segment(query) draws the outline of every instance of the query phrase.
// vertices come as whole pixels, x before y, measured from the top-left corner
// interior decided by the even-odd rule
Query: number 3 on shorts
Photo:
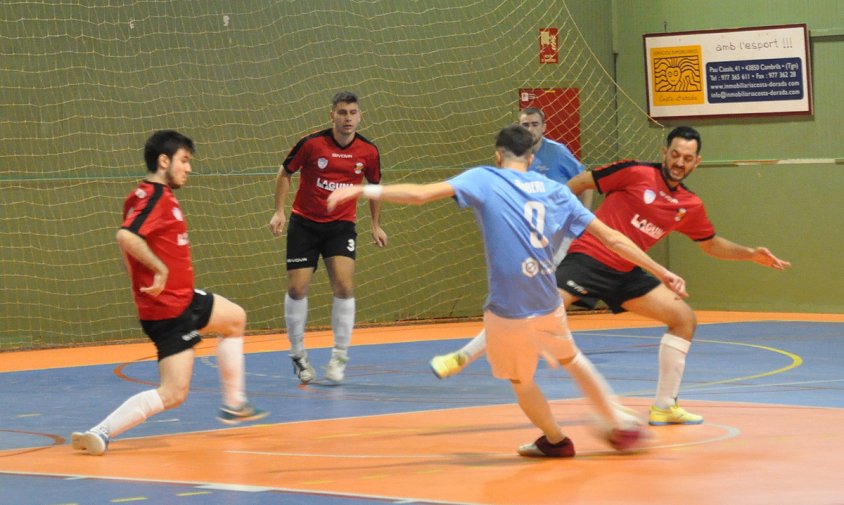
[[[347,250],[351,252],[354,252],[355,250],[355,240],[353,239],[349,239],[348,241]]]

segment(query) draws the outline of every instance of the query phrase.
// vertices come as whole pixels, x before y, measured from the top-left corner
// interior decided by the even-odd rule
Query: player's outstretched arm
[[[362,195],[363,187],[362,185],[353,185],[351,186],[342,187],[333,191],[327,198],[327,208],[329,211],[333,211],[337,205],[353,199],[358,199]]]
[[[154,273],[153,284],[145,287],[141,287],[139,291],[153,296],[157,296],[164,290],[169,273],[169,269],[152,251],[145,240],[141,237],[125,229],[120,229],[117,233],[116,238],[123,254],[127,256],[131,256],[148,268]]]
[[[772,254],[770,250],[764,247],[751,248],[733,242],[727,239],[717,236],[707,241],[698,242],[699,247],[707,254],[711,256],[719,259],[739,261],[751,261],[760,265],[777,270],[784,270],[791,266],[790,262],[778,258]]]
[[[667,269],[655,261],[642,250],[631,240],[620,232],[609,227],[596,217],[586,229],[590,233],[599,239],[608,248],[622,257],[651,272],[672,291],[683,298],[688,297],[685,287],[685,280]]]
[[[446,182],[427,184],[413,184],[371,185],[362,186],[358,185],[340,188],[332,192],[327,201],[328,209],[332,210],[340,203],[363,196],[372,200],[388,201],[396,203],[419,205],[432,201],[454,196],[455,192],[453,187]]]

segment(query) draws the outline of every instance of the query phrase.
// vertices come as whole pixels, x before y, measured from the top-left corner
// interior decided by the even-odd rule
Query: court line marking
[[[308,458],[355,459],[426,459],[447,460],[462,459],[464,455],[447,453],[433,454],[331,454],[327,453],[323,454],[291,452],[231,450],[226,450],[225,453],[233,454],[277,457]],[[712,427],[722,430],[722,434],[702,439],[676,443],[651,445],[647,446],[647,450],[662,449],[671,449],[715,443],[738,437],[742,433],[739,428],[723,424],[707,423],[706,427]],[[577,456],[604,455],[609,454],[622,455],[616,451],[603,449],[601,450],[579,451]],[[514,460],[514,462],[522,460],[514,457],[514,452],[490,452],[480,454],[490,457],[501,457]]]
[[[694,339],[693,342],[715,344],[730,345],[756,348],[783,355],[790,359],[791,363],[783,367],[756,374],[738,377],[683,386],[683,390],[700,389],[717,385],[755,379],[780,374],[798,367],[802,365],[804,361],[802,357],[794,353],[773,347],[755,344],[704,339]],[[606,333],[582,332],[585,335],[618,338],[627,338],[651,340],[657,341],[660,337]],[[629,394],[642,394],[630,392]],[[588,356],[588,352],[584,353]]]
[[[325,454],[305,453],[285,452],[263,451],[227,450],[224,453],[247,455],[291,457],[301,457],[343,459],[441,459],[451,459],[455,456],[448,454],[409,454],[387,455],[351,454]],[[487,453],[490,455],[502,455],[506,453]]]
[[[220,490],[230,484],[211,482],[149,479],[145,478],[68,474],[41,472],[35,473],[0,470],[0,475],[18,475],[28,477],[56,477],[77,480],[99,480],[129,482],[134,482],[169,485],[192,486],[202,489],[214,489],[218,485]],[[286,493],[294,495],[323,496],[332,496],[346,498],[352,498],[371,499],[388,502],[423,503],[429,503],[441,505],[476,505],[472,503],[465,502],[433,500],[422,498],[356,493],[334,492],[326,490],[313,490],[298,488],[272,487],[265,487],[264,492]]]
[[[727,425],[711,423],[707,423],[705,426],[719,428],[725,431],[723,434],[719,436],[707,439],[703,439],[698,441],[680,442],[671,444],[667,444],[650,446],[651,449],[671,449],[719,442],[738,437],[741,433],[740,429],[736,427]]]
[[[695,385],[695,383],[686,389],[708,387],[713,385],[724,384],[766,377],[786,372],[802,365],[804,360],[798,355],[794,353],[773,347],[756,344],[710,340],[702,339],[700,342],[748,347],[760,349],[780,354],[785,356],[791,359],[791,363],[783,367],[777,369],[762,373],[718,381],[714,381]]]
[[[759,384],[732,384],[727,387],[718,389],[715,391],[726,391],[738,389],[775,387],[790,386],[798,386],[820,384],[826,384],[838,382],[844,382],[844,379],[825,379],[821,380],[814,380],[794,381]],[[812,406],[815,408],[820,408],[841,409],[841,407],[834,407]],[[786,404],[789,406],[799,407],[803,407],[806,405],[798,405]],[[766,403],[765,403],[765,405],[771,405]]]

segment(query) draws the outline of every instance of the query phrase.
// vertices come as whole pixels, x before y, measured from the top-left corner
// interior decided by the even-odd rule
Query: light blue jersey
[[[559,142],[543,137],[539,149],[534,155],[534,162],[529,166],[528,170],[539,173],[562,184],[564,184],[572,178],[585,170],[584,166],[572,153],[565,145]]]
[[[579,237],[595,216],[580,203],[567,187],[533,172],[527,172],[483,166],[468,170],[447,181],[454,188],[457,204],[462,208],[471,207],[474,211],[484,242],[489,289],[485,308],[504,318],[524,318],[551,313],[561,304],[556,284],[553,255],[566,233]]]

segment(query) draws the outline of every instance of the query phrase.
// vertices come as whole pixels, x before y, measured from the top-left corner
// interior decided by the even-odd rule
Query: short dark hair
[[[341,91],[336,93],[333,97],[331,102],[332,110],[335,109],[340,102],[351,103],[358,103],[358,98],[356,94],[350,91]]]
[[[153,173],[157,171],[159,155],[164,154],[172,158],[179,149],[183,148],[192,153],[195,151],[194,141],[174,130],[161,130],[152,134],[146,142],[144,149],[144,157],[147,167],[147,171]]]
[[[545,115],[541,108],[534,107],[528,107],[519,111],[519,118],[523,115],[539,115],[543,123],[545,122]]]
[[[502,149],[517,157],[523,157],[531,154],[534,141],[532,134],[525,128],[517,124],[506,126],[501,130],[496,138],[495,147],[498,149]]]
[[[700,133],[692,127],[686,126],[680,126],[673,129],[667,136],[666,146],[670,146],[673,139],[679,137],[690,141],[693,140],[697,142],[697,154],[700,153],[702,146],[702,142]]]

